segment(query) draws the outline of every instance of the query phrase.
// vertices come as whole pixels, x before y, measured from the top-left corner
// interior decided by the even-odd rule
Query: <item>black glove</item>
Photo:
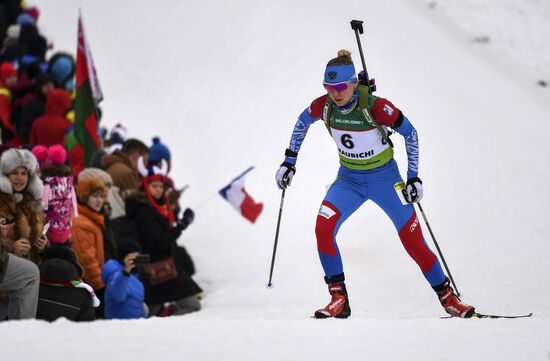
[[[297,159],[298,153],[291,150],[287,148],[285,151],[285,159],[276,173],[275,177],[277,186],[281,189],[285,189],[290,186],[293,177],[296,172],[296,168],[295,166]]]
[[[418,202],[422,199],[423,195],[423,191],[422,182],[418,177],[413,177],[415,178],[408,179],[406,184],[406,188],[402,191],[405,198],[409,203],[414,203]]]
[[[182,219],[177,221],[177,227],[182,230],[184,230],[193,222],[195,215],[193,211],[189,208],[188,208],[184,211]]]
[[[290,186],[293,177],[296,171],[296,170],[295,166],[287,162],[283,162],[280,167],[276,173],[275,177],[276,179],[276,183],[280,190],[281,189],[285,189]]]

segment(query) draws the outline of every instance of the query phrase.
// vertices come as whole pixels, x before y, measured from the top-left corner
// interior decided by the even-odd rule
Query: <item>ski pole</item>
[[[363,68],[366,84],[364,84],[370,87],[370,82],[368,74],[364,57],[360,39],[359,34],[363,34],[363,21],[357,20],[353,20],[350,22],[352,30],[354,30],[359,50]]]
[[[452,283],[457,293],[457,296],[460,297],[460,293],[458,289],[450,271],[440,248],[436,240],[428,221],[420,202],[415,203],[417,204],[419,208],[425,223],[428,229],[432,239],[437,249],[439,255],[447,272]]]
[[[283,189],[282,191],[279,210],[278,217],[277,225],[274,244],[270,270],[269,279],[267,286],[269,288],[273,287],[272,286],[272,278],[273,272],[276,253],[278,240],[280,225],[283,207],[285,192],[286,189]]]

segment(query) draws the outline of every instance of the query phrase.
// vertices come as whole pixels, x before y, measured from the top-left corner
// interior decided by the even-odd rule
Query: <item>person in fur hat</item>
[[[78,202],[78,216],[73,219],[73,226],[71,230],[71,238],[73,242],[73,247],[84,270],[83,280],[88,284],[92,286],[99,299],[103,302],[103,295],[105,286],[102,280],[101,275],[102,268],[105,261],[104,244],[105,221],[104,216],[101,212],[104,201],[104,195],[106,191],[103,181],[99,178],[91,178],[77,183],[76,191]],[[103,316],[103,307],[101,306],[96,309],[96,316],[102,318]]]
[[[0,213],[9,219],[15,221],[14,226],[4,239],[4,245],[7,251],[28,259],[38,264],[41,255],[49,245],[47,237],[42,234],[44,223],[44,216],[42,202],[43,184],[37,175],[38,163],[33,154],[28,150],[8,149],[2,155],[0,159]]]
[[[112,215],[113,206],[124,207],[124,203],[123,200],[115,201],[115,203],[111,202],[111,197],[114,192],[113,188],[113,181],[110,175],[102,169],[96,168],[85,168],[78,174],[78,183],[93,178],[98,178],[102,180],[105,187],[106,192],[104,195],[104,201],[103,206],[100,212],[104,215],[104,223],[105,227],[104,236],[104,247],[105,261],[116,258],[116,240],[113,233],[110,221],[111,213]]]

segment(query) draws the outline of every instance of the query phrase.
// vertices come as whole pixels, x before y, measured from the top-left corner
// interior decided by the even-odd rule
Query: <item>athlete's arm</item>
[[[407,117],[402,114],[401,115],[395,125],[394,129],[400,134],[404,137],[408,161],[407,179],[418,177],[419,153],[419,147],[418,138],[416,130],[410,122]]]
[[[289,146],[285,154],[285,162],[294,165],[296,164],[298,153],[310,127],[314,122],[321,118],[324,106],[327,99],[327,94],[314,100],[309,107],[300,114],[294,127],[291,137]]]
[[[303,142],[307,134],[309,127],[314,123],[315,119],[311,116],[310,109],[308,108],[302,112],[298,118],[293,130],[292,133],[288,150],[285,154],[285,162],[295,165],[297,160],[297,156]]]
[[[394,129],[405,138],[405,142],[408,161],[407,179],[418,177],[419,155],[418,137],[415,129],[406,116],[389,101],[383,98],[377,98],[373,104],[372,113],[378,123],[385,125]]]

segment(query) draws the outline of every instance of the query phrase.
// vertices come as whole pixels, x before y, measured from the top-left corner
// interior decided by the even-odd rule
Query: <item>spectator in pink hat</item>
[[[33,147],[32,151],[38,161],[40,168],[40,175],[44,184],[44,188],[42,200],[44,207],[44,222],[50,226],[47,233],[48,238],[52,244],[63,245],[69,245],[72,223],[72,217],[77,216],[76,199],[71,168],[66,165],[67,154],[65,149],[62,145],[58,144],[50,147],[49,148],[41,145]]]

